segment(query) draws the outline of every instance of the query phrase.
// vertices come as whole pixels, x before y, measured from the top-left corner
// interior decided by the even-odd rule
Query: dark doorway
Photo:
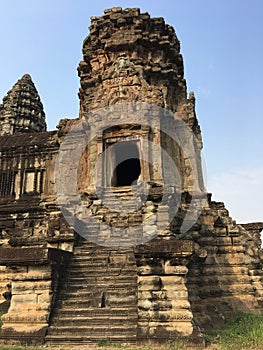
[[[114,160],[115,166],[113,171],[113,175],[111,181],[111,186],[117,187],[120,186],[130,186],[137,181],[141,171],[138,147],[137,146],[137,142],[133,141],[124,141],[122,142],[118,142],[113,145],[114,151]]]

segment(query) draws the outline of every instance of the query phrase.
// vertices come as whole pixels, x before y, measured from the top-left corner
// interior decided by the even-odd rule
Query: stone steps
[[[78,276],[80,276],[87,275],[87,278],[91,279],[93,278],[94,280],[99,278],[108,271],[110,271],[112,277],[120,275],[123,270],[122,266],[118,266],[118,268],[116,265],[112,266],[108,266],[106,267],[101,264],[98,262],[95,263],[87,261],[85,263],[80,266],[79,264],[76,265],[71,269],[69,278],[70,277],[75,278]],[[136,271],[136,270],[132,268],[133,269],[125,269],[125,273],[126,272],[132,276],[133,276]],[[107,278],[110,279],[110,276]],[[105,278],[107,277],[106,275]]]
[[[108,248],[98,246],[85,240],[78,243],[74,250],[74,256],[62,281],[55,309],[52,316],[50,326],[46,338],[47,344],[61,344],[66,343],[79,344],[92,342],[96,342],[101,339],[109,340],[115,342],[131,342],[136,340],[138,319],[137,308],[137,270],[132,249],[118,250],[111,250]]]
[[[134,276],[135,271],[123,271],[120,267],[117,271],[114,267],[113,269],[109,268],[105,269],[101,268],[100,270],[96,271],[92,271],[92,274],[90,274],[90,270],[87,268],[86,270],[82,270],[82,275],[78,277],[77,273],[70,274],[70,275],[66,283],[70,284],[79,285],[77,284],[84,285],[85,285],[85,282],[89,284],[96,284],[97,282],[106,283],[111,283],[115,285],[115,283],[122,284],[120,283],[125,283],[126,280],[128,283],[132,283],[135,279],[136,281],[136,276]],[[110,276],[106,275],[108,271],[112,275]],[[101,274],[105,274],[105,277],[100,275],[101,271]],[[122,276],[123,272],[128,274],[127,275],[123,275]],[[97,267],[98,266],[90,265],[93,267]]]
[[[101,295],[97,295],[86,299],[80,300],[75,297],[76,298],[71,298],[71,296],[65,297],[65,299],[62,299],[63,297],[59,300],[58,305],[60,307],[67,308],[65,309],[75,311],[76,307],[87,308],[91,307],[95,307],[100,308],[100,306],[102,302],[102,297]],[[107,307],[116,308],[120,307],[124,307],[128,308],[129,307],[129,303],[134,302],[134,304],[137,300],[137,296],[133,295],[134,296],[128,296],[128,297],[124,295],[123,297],[126,298],[126,304],[123,303],[120,296],[113,296],[107,295],[106,297]]]
[[[59,313],[55,313],[53,317],[54,320],[58,317],[62,319],[62,317],[64,318],[75,316],[79,317],[82,316],[96,315],[99,317],[107,317],[114,316],[127,317],[130,315],[134,316],[137,315],[137,308],[133,310],[126,307],[125,306],[113,308],[109,308],[87,307],[82,306],[74,309],[66,308],[60,308]]]
[[[50,331],[55,335],[61,335],[76,334],[81,335],[85,334],[87,336],[91,335],[95,335],[99,337],[105,335],[111,337],[116,334],[118,337],[118,334],[129,334],[129,332],[131,336],[134,331],[134,325],[125,325],[125,329],[123,324],[113,324],[113,322],[107,322],[106,323],[104,319],[104,324],[97,324],[93,322],[89,325],[82,325],[88,322],[84,321],[80,324],[79,322],[79,327],[72,327],[73,323],[68,326],[51,326]]]
[[[72,289],[64,291],[61,291],[60,296],[61,300],[64,297],[68,298],[69,296],[72,298],[77,297],[75,298],[80,298],[84,299],[96,294],[100,294],[106,289],[104,288],[97,289],[95,285],[95,289],[86,288],[82,288],[84,289],[80,290],[71,286],[70,288]],[[107,287],[109,286],[105,285],[107,288],[107,294],[113,295],[111,294],[125,296],[136,294],[137,294],[137,289],[133,288],[133,286],[129,286],[132,288],[126,288],[122,285],[117,288],[115,287],[117,286]]]
[[[56,321],[56,326],[63,326],[63,327],[72,325],[73,326],[83,326],[83,324],[87,324],[91,323],[90,327],[94,327],[94,325],[101,325],[105,327],[107,325],[112,325],[117,326],[121,325],[123,328],[123,316],[121,315],[117,316],[113,313],[110,313],[105,321],[105,315],[90,314],[91,315],[83,315],[85,314],[80,315],[75,319],[74,319],[69,315],[62,318],[58,316],[54,318],[54,321]],[[130,315],[125,324],[129,326],[129,324],[133,326],[134,322],[137,322],[137,316],[135,313],[134,315]],[[94,319],[94,315],[97,317],[95,318]],[[92,322],[87,322],[90,321]]]
[[[112,211],[113,216],[117,219],[119,217],[124,218],[128,217],[141,222],[142,218],[141,212],[137,212],[136,210],[139,209],[141,201],[139,196],[137,194],[136,187],[132,188],[131,186],[125,186],[123,187],[118,187],[104,188],[102,194],[101,192],[100,198],[102,206],[98,208],[97,215],[102,215],[107,214],[109,210]],[[125,208],[124,212],[121,210]]]
[[[72,277],[72,280],[83,279],[85,279],[90,282],[95,281],[102,279],[100,272],[102,275],[102,273],[106,274],[108,270],[108,269],[103,268],[99,265],[90,265],[80,268],[73,268],[70,272],[70,277]],[[104,281],[109,280],[115,280],[122,274],[122,270],[120,267],[115,269],[114,268],[110,268],[111,273],[111,277],[110,277],[103,279]],[[130,281],[133,280],[128,278],[130,277],[134,277],[135,272],[136,274],[136,270],[132,269],[128,269],[130,270],[125,271],[129,277],[126,278]],[[96,268],[95,272],[94,268]]]
[[[94,257],[86,255],[89,253],[85,250],[81,250],[80,253],[85,253],[85,256],[81,256],[76,258],[75,260],[76,266],[81,265],[85,267],[85,263],[88,262],[91,264],[94,264],[99,263],[101,267],[102,266],[106,267],[109,266],[114,269],[114,265],[116,265],[116,267],[120,268],[120,264],[121,262],[125,263],[126,259],[125,261],[126,256],[118,255],[118,260],[119,258],[118,264],[115,264],[113,259],[111,256],[102,256]]]
[[[134,335],[130,336],[125,334],[120,334],[112,336],[107,336],[109,335],[101,334],[98,339],[98,337],[90,334],[87,336],[83,334],[77,334],[79,335],[74,334],[68,335],[70,334],[63,334],[59,335],[49,335],[45,338],[47,342],[52,344],[53,345],[64,345],[62,344],[69,345],[74,345],[93,344],[103,340],[109,341],[113,343],[118,343],[116,342],[123,343],[134,343],[136,342],[136,338]]]
[[[119,188],[103,189],[103,193],[99,194],[99,199],[94,200],[91,205],[87,210],[87,213],[83,212],[82,214],[82,218],[86,223],[83,229],[83,236],[87,238],[90,241],[96,242],[102,246],[109,246],[114,249],[112,253],[116,253],[119,247],[130,247],[141,243],[142,229],[141,225],[143,220],[143,216],[140,209],[141,205],[141,200],[135,196],[129,186],[123,189]],[[102,247],[101,252],[105,259],[106,260],[111,258],[111,250]],[[85,251],[90,250],[90,248],[85,245],[79,249]],[[91,212],[94,220],[90,220]],[[90,257],[93,255],[89,253],[86,257]],[[85,215],[87,216],[85,220]]]
[[[131,278],[134,276],[129,275],[129,277],[123,277],[123,276],[114,274],[111,279],[108,277],[104,280],[95,276],[92,276],[95,278],[89,277],[80,279],[78,278],[72,278],[72,283],[68,282],[68,288],[73,289],[71,288],[83,290],[84,289],[89,288],[92,286],[96,287],[99,284],[101,288],[116,288],[117,285],[123,288],[128,287],[133,284],[131,283],[135,282],[135,278]],[[106,272],[103,273],[107,273],[107,270]],[[131,276],[130,280],[129,279]]]

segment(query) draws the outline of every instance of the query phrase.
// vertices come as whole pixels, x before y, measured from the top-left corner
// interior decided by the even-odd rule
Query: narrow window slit
[[[102,292],[101,297],[101,303],[100,307],[103,308],[107,307],[106,306],[106,293],[104,292]]]

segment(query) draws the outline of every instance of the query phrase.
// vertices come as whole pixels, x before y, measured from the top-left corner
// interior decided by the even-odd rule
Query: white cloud
[[[257,167],[259,168],[243,169],[239,169],[217,175],[208,179],[208,191],[213,194],[212,199],[218,201],[224,201],[226,206],[234,220],[240,223],[263,221],[263,167]]]

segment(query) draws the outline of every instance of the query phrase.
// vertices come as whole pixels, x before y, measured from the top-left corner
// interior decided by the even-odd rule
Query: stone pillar
[[[6,265],[8,270],[8,279],[11,286],[11,302],[7,313],[2,316],[3,325],[1,331],[1,339],[5,341],[13,340],[27,344],[44,343],[46,332],[49,325],[49,319],[53,304],[55,302],[60,273],[67,264],[71,254],[57,249],[48,249],[36,247],[31,248],[1,248],[0,253],[0,263],[2,266]]]
[[[192,313],[188,299],[188,293],[186,285],[186,277],[188,270],[185,264],[186,259],[193,254],[193,245],[191,241],[169,240],[166,241],[156,240],[138,247],[134,250],[138,267],[138,339],[143,340],[151,340],[166,341],[179,335],[184,336],[191,336],[194,330]]]

